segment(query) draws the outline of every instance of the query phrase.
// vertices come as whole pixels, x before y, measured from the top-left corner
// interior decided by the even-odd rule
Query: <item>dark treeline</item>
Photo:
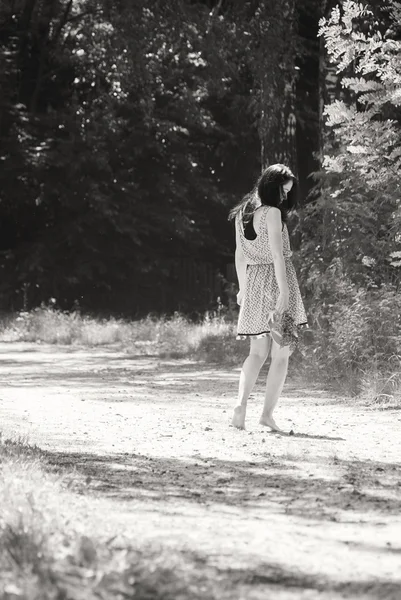
[[[252,186],[263,164],[284,160],[299,174],[303,199],[310,186],[306,177],[317,167],[313,154],[319,150],[318,86],[319,60],[318,21],[321,9],[319,0],[233,0],[196,2],[189,0],[3,0],[0,9],[0,235],[1,301],[3,309],[31,308],[54,297],[64,309],[79,303],[83,309],[133,314],[178,308],[202,310],[213,306],[218,281],[196,294],[185,289],[189,276],[179,277],[182,265],[208,265],[207,269],[226,275],[226,265],[232,262],[233,236],[226,219],[228,208]]]

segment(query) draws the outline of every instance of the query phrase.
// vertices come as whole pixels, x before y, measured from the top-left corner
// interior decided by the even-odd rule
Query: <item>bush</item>
[[[386,389],[386,395],[391,388],[391,396],[396,397],[399,381],[401,346],[401,297],[393,287],[387,285],[375,290],[358,289],[338,279],[337,289],[331,288],[332,302],[315,300],[315,312],[311,311],[314,340],[312,345],[305,350],[316,372],[327,381],[340,387],[345,391],[369,397],[380,397],[380,389]]]
[[[248,353],[249,344],[243,341],[236,341],[236,337],[235,325],[227,325],[224,330],[218,331],[205,331],[198,344],[194,355],[197,359],[223,364],[241,363],[246,357]]]

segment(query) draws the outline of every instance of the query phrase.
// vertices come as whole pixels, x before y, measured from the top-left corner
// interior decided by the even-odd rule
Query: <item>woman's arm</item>
[[[286,274],[286,269],[283,252],[282,231],[281,213],[279,209],[274,207],[271,207],[268,212],[266,220],[267,224],[270,245],[274,263],[275,273],[280,293],[280,295],[276,307],[277,312],[282,312],[288,308],[289,291]]]
[[[238,231],[236,227],[236,240],[235,261],[235,265],[239,286],[239,292],[237,296],[237,300],[239,305],[245,291],[246,283],[246,269],[247,265],[245,257],[242,250]]]
[[[246,268],[247,264],[245,258],[240,250],[236,250],[235,255],[235,265],[236,269],[240,292],[245,290],[246,274]]]

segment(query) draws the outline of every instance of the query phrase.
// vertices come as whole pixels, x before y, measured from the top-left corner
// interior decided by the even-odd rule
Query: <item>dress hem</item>
[[[236,336],[236,340],[246,340],[250,338],[255,338],[257,339],[269,336],[272,332],[269,330],[267,331],[266,331],[254,334],[255,333],[243,333],[239,334],[239,332]],[[307,328],[309,323],[305,322],[297,324],[297,327]]]
[[[243,334],[237,334],[236,339],[239,340],[245,340],[249,338],[261,338],[266,337],[270,335],[271,331],[265,331],[267,332],[263,332],[256,334],[247,334],[249,333]]]

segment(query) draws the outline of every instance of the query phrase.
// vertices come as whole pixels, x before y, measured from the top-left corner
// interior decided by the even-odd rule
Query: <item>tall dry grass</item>
[[[392,286],[370,289],[360,288],[340,278],[334,278],[330,286],[330,301],[324,298],[317,298],[309,312],[312,329],[312,338],[305,352],[304,368],[307,375],[331,386],[348,396],[358,397],[366,403],[382,408],[391,407],[401,407],[401,294]]]
[[[198,359],[224,363],[242,360],[246,351],[246,344],[235,341],[235,324],[232,318],[214,313],[206,313],[203,318],[195,322],[178,313],[171,317],[157,317],[149,316],[143,319],[130,321],[116,318],[102,319],[82,315],[77,312],[64,312],[51,307],[41,307],[28,312],[21,312],[12,316],[3,317],[0,321],[0,341],[12,342],[17,341],[94,347],[108,345],[120,345],[126,348],[135,347],[136,351],[145,354],[156,354],[167,357],[191,356]]]
[[[348,396],[357,396],[376,406],[401,406],[401,300],[391,291],[381,290],[375,294],[359,291],[326,305],[322,304],[316,307],[310,316],[312,329],[301,336],[301,346],[290,360],[290,374],[319,385],[326,386]],[[236,326],[236,314],[233,310],[207,313],[195,322],[180,314],[167,317],[149,316],[140,320],[103,319],[82,315],[77,312],[63,312],[51,306],[0,318],[0,341],[18,341],[53,344],[64,344],[89,347],[104,346],[117,346],[136,353],[172,358],[187,357],[199,360],[229,365],[240,365],[248,353],[249,343],[235,340]]]

